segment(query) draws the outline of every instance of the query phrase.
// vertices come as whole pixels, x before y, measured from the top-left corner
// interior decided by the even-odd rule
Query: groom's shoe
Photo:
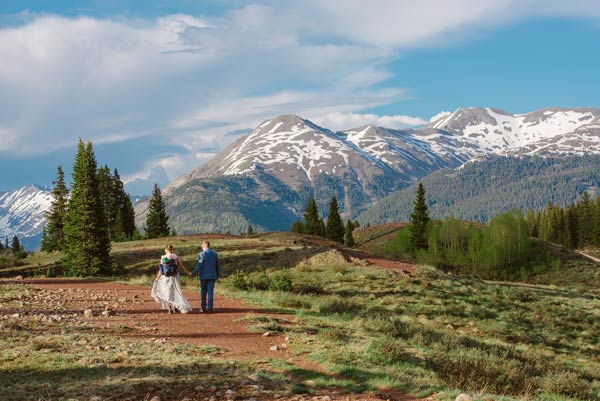
[[[203,313],[207,313],[207,309],[205,308],[201,308],[201,312]]]

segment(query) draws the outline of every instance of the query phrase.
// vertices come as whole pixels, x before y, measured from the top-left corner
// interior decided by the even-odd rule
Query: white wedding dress
[[[152,297],[156,302],[161,304],[162,309],[168,309],[169,304],[178,309],[182,313],[187,313],[192,311],[192,307],[185,297],[183,293],[179,274],[168,277],[164,275],[160,275],[159,279],[153,283],[151,294]],[[166,256],[177,258],[175,254],[171,254]]]

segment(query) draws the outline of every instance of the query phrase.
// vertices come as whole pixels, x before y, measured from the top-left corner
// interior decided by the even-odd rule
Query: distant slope
[[[41,235],[45,222],[45,213],[51,205],[51,193],[43,188],[33,185],[29,185],[21,188],[9,191],[0,195],[0,240],[4,241],[5,237],[9,236],[9,242],[15,234],[17,235],[26,249],[31,250],[38,248],[41,240]]]
[[[439,170],[425,177],[422,181],[426,189],[432,217],[437,218],[453,215],[458,218],[471,220],[486,221],[491,217],[509,209],[517,208],[525,211],[529,208],[541,209],[550,201],[560,205],[571,203],[586,191],[597,193],[600,186],[600,156],[536,157],[510,157],[492,156],[483,160],[470,162],[460,168]],[[362,224],[381,224],[393,221],[407,221],[412,211],[416,188],[416,184],[386,197],[360,215],[358,219]]]

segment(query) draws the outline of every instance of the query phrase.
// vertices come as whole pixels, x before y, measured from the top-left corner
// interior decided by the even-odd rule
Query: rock
[[[204,387],[201,385],[199,385],[195,387],[195,391],[202,392],[200,391],[204,391]]]
[[[91,309],[88,309],[84,310],[84,317],[86,318],[90,318],[94,316],[93,311]]]
[[[158,396],[156,396],[152,398],[151,397],[150,401],[161,401],[161,398]]]
[[[225,392],[225,396],[227,400],[234,400],[236,397],[236,392],[230,389]]]
[[[307,380],[303,382],[305,385],[310,386],[314,386],[316,385],[315,381],[311,380]],[[467,401],[466,399],[465,401]]]
[[[263,377],[258,373],[254,373],[249,376],[248,375],[248,380],[249,379],[254,382],[259,382],[263,380]]]
[[[459,394],[455,399],[455,401],[472,401],[472,399],[469,395],[462,393],[463,394]]]
[[[10,316],[13,318],[18,318],[20,317],[20,313],[15,313]]]
[[[276,345],[275,345],[271,347],[270,346],[270,351],[278,351],[279,349],[280,348]]]
[[[105,311],[102,311],[101,315],[105,317],[111,316],[112,315],[112,311],[108,310],[103,310]]]
[[[18,275],[13,279],[18,280],[23,280],[23,276],[22,275]]]
[[[101,401],[104,399],[100,396],[93,396],[88,400],[91,401]]]
[[[286,343],[289,342],[290,342],[291,338],[288,336],[286,336],[284,340]]]
[[[275,334],[275,333],[267,331],[268,332],[263,333],[262,337],[267,337],[274,336]]]
[[[325,401],[331,401],[331,397],[327,395],[324,396],[320,398],[322,399],[320,400]]]

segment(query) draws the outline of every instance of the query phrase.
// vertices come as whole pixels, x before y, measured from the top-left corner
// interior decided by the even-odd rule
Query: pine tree
[[[115,230],[115,223],[119,210],[116,190],[114,184],[114,179],[108,166],[106,165],[98,169],[98,179],[99,193],[101,198],[103,211],[104,209],[106,223],[110,239],[114,240],[116,239]]]
[[[7,249],[9,249],[9,244],[8,235],[6,235],[5,238],[4,248]]]
[[[427,232],[428,224],[430,220],[425,195],[425,191],[422,183],[419,183],[415,202],[414,203],[414,210],[411,216],[411,241],[415,250],[424,249],[428,249]]]
[[[326,225],[324,219],[320,219],[318,225],[318,235],[324,238],[326,237]]]
[[[112,182],[113,196],[115,200],[115,206],[116,212],[112,230],[113,234],[113,239],[118,240],[124,240],[131,239],[134,233],[135,227],[135,214],[131,200],[129,196],[125,191],[124,186],[117,169],[114,169],[114,172],[112,176]]]
[[[248,225],[247,234],[249,236],[254,235],[254,229],[252,225],[250,224]]]
[[[311,198],[308,203],[303,216],[305,221],[304,226],[304,233],[311,235],[321,235],[321,220],[319,216],[318,209],[315,199]]]
[[[344,242],[345,246],[348,247],[354,247],[355,245],[355,241],[353,235],[353,231],[355,227],[353,222],[350,220],[348,220],[345,227]]]
[[[46,213],[47,224],[45,230],[45,236],[43,239],[41,249],[48,252],[57,251],[61,251],[65,249],[65,227],[68,209],[68,203],[69,191],[66,186],[62,166],[58,165],[56,181],[53,182],[54,186],[52,190],[52,195],[53,199],[50,208]]]
[[[146,222],[146,238],[156,238],[169,236],[170,230],[168,223],[168,216],[166,212],[166,207],[163,200],[159,186],[155,183],[149,206]]]
[[[339,214],[339,206],[336,198],[334,196],[330,203],[327,220],[326,229],[326,238],[337,242],[344,243],[344,225],[342,220]]]
[[[4,250],[4,246],[1,241],[0,239],[0,252]]]
[[[303,221],[297,220],[292,225],[290,231],[293,233],[297,233],[302,234],[304,231],[304,226],[302,222]]]
[[[110,243],[105,212],[98,182],[98,174],[96,160],[92,143],[88,141],[87,145],[80,139],[77,148],[77,152],[73,166],[71,190],[71,195],[64,229],[66,242],[64,263],[70,275],[81,276],[89,276],[99,274],[111,274]]]
[[[21,251],[21,245],[19,240],[17,236],[15,235],[14,235],[12,240],[11,247],[12,252],[16,254]]]

